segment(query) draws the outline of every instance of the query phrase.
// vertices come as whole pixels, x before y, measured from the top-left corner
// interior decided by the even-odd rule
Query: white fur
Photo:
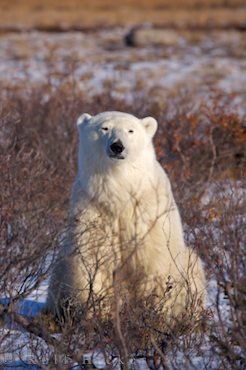
[[[204,301],[205,289],[205,281],[202,265],[196,254],[185,246],[180,216],[172,192],[169,180],[165,172],[156,159],[152,141],[157,128],[157,121],[151,117],[139,119],[129,114],[117,112],[106,112],[93,116],[84,113],[77,121],[80,139],[79,152],[78,175],[73,187],[70,212],[71,227],[52,276],[47,303],[48,308],[55,312],[65,297],[75,297],[83,304],[88,300],[90,288],[97,297],[110,297],[113,293],[113,280],[120,284],[121,289],[126,289],[130,297],[137,298],[154,293],[164,302],[163,311],[169,311],[173,315],[178,315],[199,297]],[[111,157],[110,145],[118,140],[122,142],[124,150],[120,159]],[[167,293],[167,286],[173,287]]]

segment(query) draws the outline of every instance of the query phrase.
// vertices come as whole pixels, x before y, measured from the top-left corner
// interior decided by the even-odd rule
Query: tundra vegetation
[[[112,357],[124,359],[122,367],[127,368],[126,359],[152,356],[155,349],[156,362],[162,361],[167,368],[179,367],[181,362],[187,368],[214,368],[238,368],[244,363],[245,339],[244,331],[245,283],[243,273],[245,266],[243,215],[245,193],[243,189],[244,173],[244,135],[242,118],[235,114],[226,114],[219,95],[214,100],[214,107],[203,105],[203,114],[186,114],[186,95],[175,113],[170,119],[168,112],[151,103],[146,104],[144,108],[136,106],[114,99],[109,93],[86,101],[84,96],[75,95],[72,100],[70,89],[55,92],[46,103],[42,101],[43,89],[34,89],[29,96],[12,92],[3,101],[1,115],[1,294],[4,299],[1,306],[1,357],[7,359],[10,354],[21,359],[23,355],[23,346],[27,346],[32,360],[42,368],[49,369],[59,366],[65,361],[68,367],[77,362],[83,367],[84,355],[91,351],[101,351],[107,359],[108,367],[116,365]],[[95,314],[74,320],[71,312],[68,320],[60,321],[59,335],[52,334],[57,329],[49,319],[45,320],[42,315],[35,316],[36,305],[27,304],[36,299],[34,295],[49,275],[66,222],[69,197],[76,164],[77,132],[73,124],[82,110],[98,111],[111,109],[112,105],[118,110],[131,112],[139,116],[154,115],[161,124],[155,142],[158,158],[169,173],[185,227],[186,243],[197,252],[203,261],[208,283],[208,305],[203,314],[203,321],[197,324],[188,318],[190,313],[170,331],[158,307],[149,297],[135,305],[125,304],[119,312],[117,292],[115,298],[115,314],[106,318],[99,301],[89,300]]]
[[[169,369],[240,369],[245,367],[246,356],[245,309],[246,302],[245,257],[245,71],[244,4],[242,0],[232,1],[215,0],[205,1],[188,0],[178,10],[164,2],[153,1],[154,14],[149,7],[150,1],[143,2],[143,13],[129,0],[127,11],[121,8],[117,16],[111,2],[105,0],[105,7],[97,2],[94,11],[89,7],[83,14],[86,32],[81,32],[81,19],[71,6],[55,3],[50,12],[46,0],[41,8],[34,1],[31,5],[27,1],[20,12],[20,4],[13,9],[11,4],[1,3],[5,16],[0,37],[2,57],[0,63],[1,96],[0,113],[0,278],[0,368],[32,367],[46,370],[97,367],[130,369],[162,368]],[[66,316],[57,321],[42,313],[49,277],[63,239],[72,226],[68,221],[69,198],[76,171],[78,138],[75,121],[82,112],[93,114],[110,110],[128,112],[140,117],[153,116],[160,123],[154,143],[158,159],[170,178],[175,199],[181,214],[186,244],[197,253],[203,262],[207,283],[207,304],[198,320],[189,310],[171,329],[153,296],[138,297],[134,304],[126,299],[116,284],[110,313],[91,295],[88,307],[89,315],[66,308]],[[144,27],[128,34],[129,24],[135,24],[151,18],[159,30],[151,33]],[[62,20],[63,5],[66,9],[67,33],[55,34],[65,29]],[[16,33],[18,27],[30,31],[36,25],[41,32]],[[113,28],[101,30],[102,23],[106,26],[127,25],[126,29]],[[133,48],[126,46],[125,34],[129,35]],[[163,26],[169,28],[168,32],[159,31]],[[175,0],[178,7],[184,1]]]

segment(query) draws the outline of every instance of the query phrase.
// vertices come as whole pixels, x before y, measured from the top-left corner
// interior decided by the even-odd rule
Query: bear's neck
[[[153,156],[144,161],[131,163],[128,162],[124,163],[120,163],[113,166],[103,168],[103,166],[95,170],[95,168],[86,169],[80,168],[78,178],[81,187],[84,193],[86,193],[89,198],[95,198],[103,202],[109,202],[112,197],[125,198],[139,194],[141,191],[143,182],[145,182],[145,188],[146,186],[146,181],[148,178],[150,183],[154,183],[154,170],[156,162]]]

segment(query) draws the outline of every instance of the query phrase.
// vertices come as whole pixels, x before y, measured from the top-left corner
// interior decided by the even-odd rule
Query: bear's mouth
[[[113,159],[118,159],[122,160],[126,158],[122,155],[123,154],[117,153],[113,154],[115,153],[111,153],[110,152],[109,157]]]

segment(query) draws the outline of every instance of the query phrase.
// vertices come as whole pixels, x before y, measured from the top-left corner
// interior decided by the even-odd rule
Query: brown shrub
[[[242,190],[244,158],[243,146],[245,135],[242,118],[232,113],[227,114],[219,93],[213,97],[213,106],[204,104],[199,112],[189,112],[186,97],[180,98],[178,109],[170,114],[168,103],[164,109],[159,105],[149,103],[143,107],[143,101],[138,101],[132,106],[122,101],[114,100],[109,92],[87,101],[84,97],[67,87],[54,92],[44,101],[45,89],[37,89],[24,96],[18,93],[10,93],[4,99],[0,118],[1,132],[0,136],[1,236],[0,252],[1,268],[0,296],[9,298],[9,304],[0,304],[0,314],[4,328],[9,327],[9,320],[31,336],[31,351],[42,368],[52,369],[64,363],[78,362],[83,369],[84,354],[89,350],[102,350],[106,357],[108,352],[123,359],[123,368],[127,368],[126,359],[130,357],[151,357],[148,361],[159,361],[172,368],[197,368],[238,369],[245,359],[245,293],[243,272],[246,262],[243,246],[243,197],[238,195]],[[100,312],[89,320],[82,320],[74,326],[71,322],[63,322],[60,337],[54,338],[49,331],[50,323],[43,322],[43,318],[31,319],[19,315],[17,305],[20,299],[26,297],[37,288],[49,273],[58,244],[58,237],[65,224],[71,185],[75,175],[77,146],[75,119],[83,112],[94,114],[105,110],[116,110],[127,111],[139,116],[152,115],[160,122],[159,132],[155,140],[157,155],[171,177],[174,189],[186,226],[186,237],[188,242],[203,258],[208,277],[214,284],[211,295],[211,307],[204,313],[206,319],[203,327],[180,325],[170,334],[158,310],[146,302],[140,302],[134,307],[126,305],[119,314],[116,323],[101,317]],[[0,344],[4,342],[11,332],[5,330],[0,333]],[[46,344],[40,354],[40,346],[35,345],[36,338],[41,338]],[[228,305],[224,314],[223,294]],[[10,343],[5,352],[13,350]]]

